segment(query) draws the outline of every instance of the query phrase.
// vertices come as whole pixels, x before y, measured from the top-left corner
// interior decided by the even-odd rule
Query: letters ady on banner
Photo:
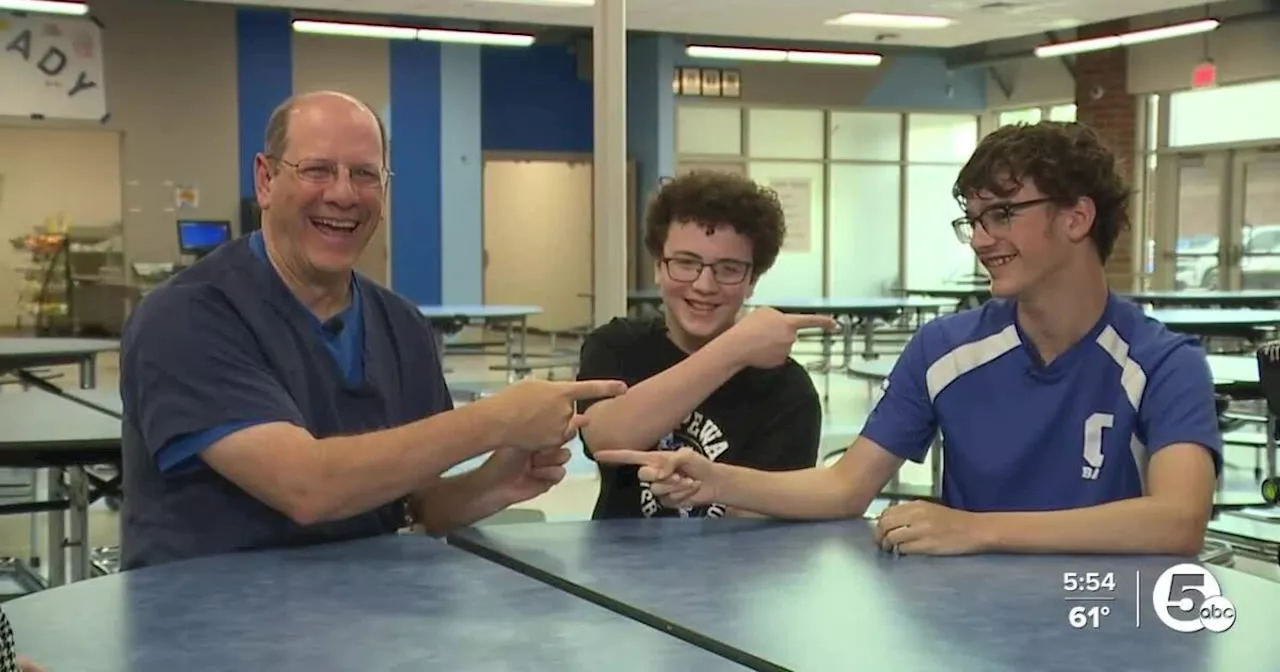
[[[100,120],[107,116],[103,58],[100,26],[89,18],[13,14],[0,11],[0,92],[0,116],[41,116],[46,118]]]

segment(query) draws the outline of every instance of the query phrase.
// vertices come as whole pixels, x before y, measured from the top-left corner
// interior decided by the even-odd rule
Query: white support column
[[[626,0],[596,0],[593,34],[594,131],[594,162],[593,175],[594,221],[593,282],[594,303],[593,322],[599,327],[611,318],[626,315],[627,271],[627,129],[626,112],[627,62]]]

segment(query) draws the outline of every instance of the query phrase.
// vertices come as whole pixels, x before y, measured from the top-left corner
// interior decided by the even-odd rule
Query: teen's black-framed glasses
[[[678,282],[694,282],[699,278],[705,268],[711,268],[713,277],[718,284],[725,285],[735,285],[744,282],[750,274],[752,264],[737,260],[727,259],[709,262],[687,257],[663,257],[662,262],[669,277]]]
[[[988,235],[999,237],[1007,231],[1018,214],[1027,209],[1042,204],[1053,202],[1055,198],[1043,197],[1017,202],[1003,203],[989,207],[974,217],[965,216],[952,220],[951,225],[959,242],[967,245],[971,243],[976,226],[982,226]]]

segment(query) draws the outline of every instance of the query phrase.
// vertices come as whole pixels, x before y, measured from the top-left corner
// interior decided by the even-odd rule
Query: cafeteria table
[[[668,518],[499,526],[465,529],[449,537],[453,544],[759,670],[868,670],[902,672],[1077,672],[1081,670],[1160,670],[1164,672],[1258,672],[1280,658],[1280,585],[1228,568],[1202,564],[1193,558],[1153,556],[1053,555],[894,556],[874,546],[871,523],[861,520],[803,523],[762,520]],[[1156,580],[1165,570],[1187,562],[1214,576],[1239,617],[1226,632],[1179,633],[1161,624],[1155,606],[1195,594],[1196,581],[1173,580],[1187,592],[1160,596]]]
[[[543,312],[542,307],[519,305],[421,305],[419,313],[431,323],[436,334],[437,351],[442,361],[445,355],[445,338],[456,334],[469,325],[506,325],[505,351],[506,369],[512,369],[517,362],[522,363],[527,360],[528,319]],[[513,341],[518,341],[518,355],[514,350]]]
[[[1151,290],[1123,293],[1124,297],[1134,302],[1149,305],[1156,308],[1218,308],[1241,309],[1256,308],[1260,309],[1280,307],[1280,290],[1253,289],[1251,290]]]
[[[17,337],[0,337],[0,374],[43,367],[66,365],[75,365],[79,366],[80,384],[81,388],[91,388],[96,386],[95,362],[98,355],[119,350],[119,342],[110,340],[69,338]]]
[[[943,299],[912,296],[900,297],[865,296],[782,299],[755,299],[748,304],[753,307],[767,306],[784,313],[798,313],[830,315],[840,322],[843,349],[840,370],[846,369],[853,358],[853,340],[858,328],[862,328],[864,345],[863,357],[869,359],[875,358],[874,339],[878,321],[890,322],[906,314],[912,314],[916,325],[923,323],[925,314],[936,316],[943,309],[952,307],[953,303]],[[824,334],[823,365],[829,369],[832,344],[830,334]]]
[[[88,508],[100,497],[119,497],[120,477],[105,479],[90,472],[87,467],[101,465],[119,465],[121,446],[121,421],[116,416],[123,408],[116,389],[69,390],[64,396],[41,390],[0,394],[0,468],[48,469],[48,500],[0,505],[0,516],[48,511],[48,586],[60,585],[68,580],[66,556],[70,554],[70,581],[78,581],[89,577]]]
[[[4,604],[19,652],[58,672],[386,672],[452,670],[528,670],[533,671],[668,670],[721,672],[746,669],[721,657],[425,535],[390,535],[363,540],[320,546],[213,556],[123,572],[19,598]]]
[[[1203,308],[1178,308],[1174,309],[1154,309],[1146,311],[1147,316],[1160,322],[1173,331],[1204,338],[1234,338],[1255,341],[1265,334],[1280,326],[1280,310],[1223,309]]]

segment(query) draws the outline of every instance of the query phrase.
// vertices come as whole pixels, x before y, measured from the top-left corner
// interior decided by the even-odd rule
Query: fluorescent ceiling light
[[[417,39],[425,41],[488,45],[497,46],[528,46],[534,44],[535,38],[531,35],[448,30],[428,29],[420,29],[417,35]]]
[[[953,19],[937,16],[856,12],[851,12],[825,22],[827,25],[906,29],[935,29],[948,27],[955,23]]]
[[[1122,34],[1040,46],[1033,51],[1038,58],[1048,58],[1109,49],[1204,33],[1217,29],[1220,25],[1219,20],[1209,19],[1194,22],[1138,31]]]
[[[422,29],[407,27],[300,20],[294,20],[291,25],[296,32],[337,36],[362,37],[395,40],[412,40],[500,46],[530,46],[536,39],[531,35],[433,29]]]
[[[418,29],[405,27],[327,22],[302,20],[294,20],[292,26],[294,31],[302,33],[340,36],[411,40],[417,39]]]
[[[589,7],[595,4],[594,0],[472,0],[475,1],[502,4],[510,4],[533,5],[553,7]]]
[[[57,14],[81,16],[89,14],[89,8],[87,4],[78,2],[68,2],[49,0],[0,0],[0,9],[18,12]]]
[[[721,59],[730,60],[842,65],[859,66],[872,66],[879,65],[883,58],[880,54],[782,50],[691,45],[686,48],[686,55],[693,58]]]

